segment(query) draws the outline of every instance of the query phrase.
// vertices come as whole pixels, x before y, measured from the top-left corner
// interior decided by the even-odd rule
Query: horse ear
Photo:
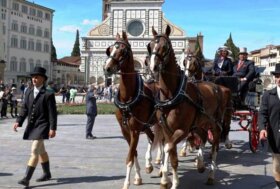
[[[116,36],[116,41],[119,41],[120,39],[120,34],[118,32]]]
[[[127,35],[125,31],[122,31],[122,37],[124,41],[128,42]]]
[[[153,25],[152,27],[152,32],[154,36],[157,36],[158,34],[155,30]]]
[[[167,25],[165,33],[168,37],[169,36],[171,32],[171,29],[169,25]]]

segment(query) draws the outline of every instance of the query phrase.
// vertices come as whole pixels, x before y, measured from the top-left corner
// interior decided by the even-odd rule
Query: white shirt
[[[43,86],[38,87],[38,89],[35,85],[34,88],[34,99],[35,99],[39,92],[42,87]]]
[[[277,93],[279,100],[280,98],[280,87],[278,85],[277,87]]]

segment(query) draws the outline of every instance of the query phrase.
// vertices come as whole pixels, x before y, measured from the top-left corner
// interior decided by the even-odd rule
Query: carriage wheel
[[[250,148],[253,153],[257,153],[256,152],[258,148],[259,140],[259,134],[257,122],[258,116],[257,112],[254,112],[252,121],[251,128],[249,130],[249,142]]]

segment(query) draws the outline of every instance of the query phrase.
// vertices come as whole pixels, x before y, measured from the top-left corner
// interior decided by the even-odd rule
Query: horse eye
[[[117,49],[121,46],[118,44],[116,44],[115,47]]]

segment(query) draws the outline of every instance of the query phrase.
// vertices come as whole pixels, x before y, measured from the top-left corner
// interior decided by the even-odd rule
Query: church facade
[[[106,60],[107,59],[106,50],[109,46],[114,44],[117,33],[121,34],[123,30],[126,31],[130,42],[134,57],[136,71],[142,72],[146,69],[144,64],[147,54],[146,45],[153,39],[152,30],[153,26],[158,33],[165,32],[165,29],[168,24],[171,28],[171,32],[170,36],[177,60],[180,64],[180,59],[184,56],[185,50],[189,50],[194,51],[195,45],[198,38],[201,47],[203,50],[203,36],[198,34],[198,37],[187,37],[184,31],[180,27],[175,25],[164,17],[162,9],[165,0],[103,0],[103,13],[102,17],[103,19],[102,23],[89,31],[87,36],[82,37],[81,57],[81,64],[80,69],[85,72],[85,79],[87,84],[93,83],[98,84],[102,83],[109,79],[111,81],[117,83],[117,77],[113,75],[113,78],[105,78],[103,71],[103,67]]]

